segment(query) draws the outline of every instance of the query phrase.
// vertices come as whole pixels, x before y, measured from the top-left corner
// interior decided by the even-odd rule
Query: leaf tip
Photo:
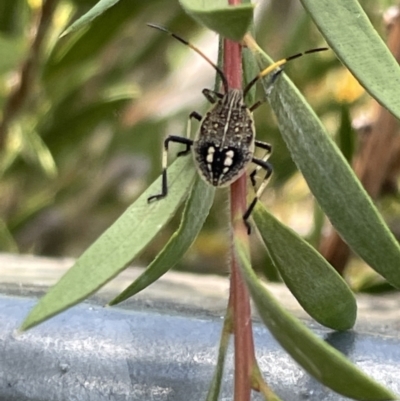
[[[17,333],[20,334],[30,329],[39,323],[35,321],[35,320],[31,318],[31,312],[25,319],[22,323],[20,327],[17,329]]]
[[[59,39],[63,38],[64,37],[71,32],[71,31],[70,27],[66,29],[59,35]]]

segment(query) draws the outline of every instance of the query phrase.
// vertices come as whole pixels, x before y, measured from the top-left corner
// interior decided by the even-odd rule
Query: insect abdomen
[[[254,151],[254,126],[251,114],[244,104],[242,91],[235,89],[231,89],[224,97],[217,102],[205,116],[200,124],[199,130],[193,144],[193,153],[195,162],[202,177],[205,181],[216,187],[227,186],[241,176],[245,171],[247,164],[251,162]]]
[[[226,186],[237,179],[243,173],[246,166],[251,160],[252,154],[244,153],[242,149],[227,147],[221,148],[216,145],[211,143],[197,142],[194,146],[194,157],[200,173],[203,179],[213,186],[220,187]]]

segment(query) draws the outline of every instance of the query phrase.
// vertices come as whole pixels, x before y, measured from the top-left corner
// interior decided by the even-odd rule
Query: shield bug
[[[296,54],[278,61],[261,71],[247,84],[243,90],[230,88],[226,77],[221,69],[214,63],[200,50],[184,39],[163,27],[153,24],[147,24],[151,27],[167,33],[196,52],[215,69],[216,73],[220,76],[223,88],[223,94],[206,88],[201,92],[212,105],[208,112],[203,116],[194,111],[189,116],[188,134],[190,134],[190,122],[193,118],[199,121],[199,127],[194,139],[187,137],[169,135],[164,141],[162,164],[162,185],[161,192],[148,198],[148,202],[161,199],[167,196],[168,192],[167,169],[167,158],[169,143],[174,142],[185,145],[185,149],[179,152],[177,156],[187,155],[191,150],[198,173],[207,183],[216,187],[225,187],[231,184],[244,174],[248,165],[252,163],[257,166],[249,175],[252,185],[256,186],[255,175],[261,169],[265,169],[265,176],[254,197],[243,216],[244,221],[250,232],[250,227],[247,221],[255,205],[265,188],[273,170],[268,158],[272,151],[271,145],[256,139],[252,112],[263,103],[263,100],[257,101],[254,105],[246,106],[245,97],[253,86],[262,78],[271,73],[270,88],[283,69],[284,64],[305,54],[328,50],[327,48],[319,48]],[[256,147],[265,151],[265,156],[261,158],[255,158],[254,153]]]

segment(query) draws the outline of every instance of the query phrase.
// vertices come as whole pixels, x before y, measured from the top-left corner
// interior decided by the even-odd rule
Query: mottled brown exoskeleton
[[[250,231],[249,225],[247,221],[257,201],[263,192],[272,173],[272,166],[267,160],[272,150],[271,145],[255,139],[254,122],[252,112],[264,101],[259,101],[249,107],[244,103],[246,95],[259,79],[271,73],[270,86],[282,71],[282,66],[289,61],[308,53],[327,50],[327,48],[313,49],[278,61],[262,71],[242,90],[230,88],[223,71],[204,54],[190,43],[164,28],[153,24],[147,25],[167,33],[194,50],[210,64],[221,78],[224,92],[220,93],[206,88],[202,92],[212,106],[209,111],[203,116],[196,112],[192,112],[189,117],[189,122],[194,118],[200,122],[199,128],[193,140],[188,137],[174,136],[170,135],[164,140],[162,183],[161,193],[148,197],[149,202],[163,198],[168,194],[167,174],[167,157],[169,142],[183,143],[187,148],[176,155],[181,156],[192,151],[195,164],[200,176],[208,183],[216,187],[225,187],[231,184],[244,174],[248,165],[252,162],[257,166],[250,174],[252,185],[256,186],[255,176],[259,169],[264,169],[266,173],[263,181],[257,191],[255,197],[242,217]],[[262,159],[254,157],[255,146],[265,151],[265,155]],[[190,123],[187,131],[190,133]]]

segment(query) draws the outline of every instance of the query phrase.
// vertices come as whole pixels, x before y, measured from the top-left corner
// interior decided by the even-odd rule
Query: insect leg
[[[162,184],[161,193],[153,195],[148,198],[149,203],[155,200],[163,199],[168,193],[167,174],[167,165],[168,147],[170,142],[174,142],[179,143],[186,145],[186,149],[182,152],[178,152],[177,156],[180,156],[189,152],[193,142],[190,138],[187,138],[178,136],[174,136],[170,135],[165,139],[164,144],[163,154],[162,161]]]
[[[198,112],[194,111],[189,115],[189,122],[188,126],[190,127],[190,123],[192,118],[194,118],[198,120],[199,121],[203,120],[202,119],[202,117]]]
[[[265,155],[262,159],[263,161],[267,161],[272,151],[272,146],[268,143],[262,141],[256,140],[255,141],[255,146],[262,149],[266,151]],[[258,165],[257,168],[252,171],[249,176],[251,180],[253,187],[257,186],[256,185],[255,177],[258,172],[262,167]]]
[[[269,153],[262,159],[254,158],[253,157],[252,162],[257,165],[257,169],[254,170],[250,175],[253,186],[255,186],[255,181],[254,176],[258,169],[262,168],[267,172],[260,186],[257,191],[255,196],[253,200],[250,204],[243,216],[243,219],[247,227],[249,235],[250,233],[250,226],[248,220],[258,200],[261,196],[265,189],[268,183],[268,180],[272,174],[273,170],[272,165],[265,159],[268,157]],[[269,145],[264,143],[263,143],[265,145]]]
[[[211,104],[215,104],[217,101],[217,99],[222,99],[224,95],[218,92],[208,89],[203,89],[202,93]]]
[[[191,149],[191,146],[193,142],[194,141],[190,140],[191,128],[191,119],[194,118],[200,121],[201,121],[202,117],[200,114],[195,111],[193,111],[189,116],[187,127],[186,135],[187,136],[185,137],[191,141],[184,144],[186,144],[186,149],[177,153],[177,156],[183,156],[189,153]]]
[[[188,121],[186,134],[186,138],[190,139],[191,133],[191,121],[193,118],[199,121],[203,120],[202,119],[202,117],[198,112],[194,111],[190,113]],[[191,144],[187,144],[186,147],[187,148],[183,151],[178,152],[177,155],[178,157],[181,156],[185,155],[190,152],[193,141],[192,140]]]

